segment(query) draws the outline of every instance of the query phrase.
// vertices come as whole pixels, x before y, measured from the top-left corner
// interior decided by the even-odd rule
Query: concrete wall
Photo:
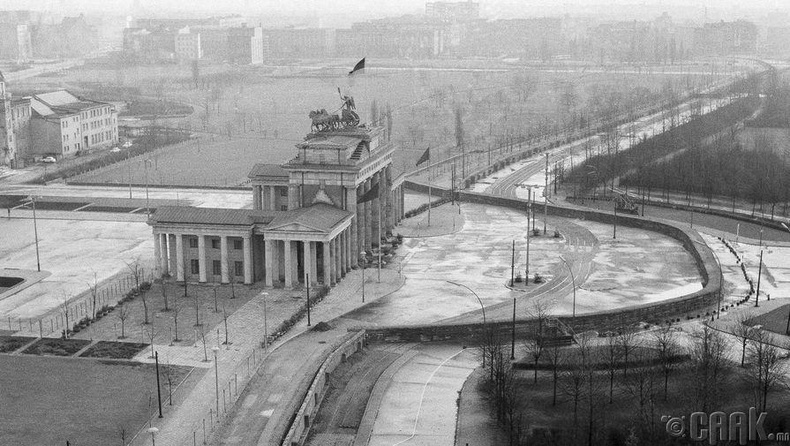
[[[366,342],[366,332],[362,330],[353,335],[330,354],[319,369],[309,388],[299,409],[295,415],[291,426],[281,445],[288,446],[301,446],[305,441],[326,392],[326,386],[329,376],[338,365],[346,361],[348,357],[362,349]]]
[[[691,294],[654,303],[633,306],[621,309],[590,313],[574,317],[559,317],[560,321],[573,328],[576,332],[588,330],[613,330],[642,322],[656,324],[680,317],[692,316],[716,309],[720,290],[720,269],[712,252],[697,233],[672,224],[657,222],[636,217],[618,215],[616,224],[660,233],[678,240],[694,258],[703,280],[703,289]],[[367,329],[368,337],[372,341],[395,342],[420,342],[450,340],[465,340],[472,342],[479,339],[485,328],[481,323],[456,325],[430,325],[399,327],[381,327]],[[460,201],[507,207],[523,210],[527,200],[466,192],[459,192]],[[548,209],[548,215],[590,220],[608,224],[613,224],[614,215],[591,210],[566,208],[550,205]],[[516,322],[516,335],[522,338],[534,333],[536,320],[524,319]],[[512,322],[502,321],[487,324],[503,335],[511,335]],[[421,191],[424,186],[407,180],[404,185],[409,189]],[[439,188],[433,188],[437,194],[450,192]]]

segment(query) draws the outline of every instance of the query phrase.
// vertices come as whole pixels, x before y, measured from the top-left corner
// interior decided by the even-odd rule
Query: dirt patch
[[[0,336],[0,353],[10,353],[20,348],[24,345],[32,341],[35,338],[27,337],[5,336]]]
[[[132,359],[142,350],[148,346],[148,344],[140,343],[115,342],[111,341],[99,341],[80,355],[80,357],[107,358],[116,359]]]
[[[71,356],[92,342],[88,340],[43,338],[21,352],[24,354],[55,356]]]

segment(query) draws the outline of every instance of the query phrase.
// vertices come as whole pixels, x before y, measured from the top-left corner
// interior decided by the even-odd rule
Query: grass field
[[[219,67],[206,67],[204,74],[209,73],[213,83],[195,89],[188,67],[153,67],[143,70],[131,67],[120,77],[118,70],[89,67],[71,70],[59,77],[28,81],[40,88],[75,88],[89,96],[99,82],[140,89],[148,98],[159,97],[191,105],[197,111],[186,119],[168,121],[168,125],[185,127],[204,133],[200,141],[160,150],[155,156],[148,172],[151,183],[226,186],[237,184],[244,180],[255,162],[282,163],[295,155],[294,147],[310,130],[309,111],[322,108],[334,113],[341,105],[337,89],[354,96],[362,122],[370,122],[374,100],[380,110],[389,104],[392,114],[392,140],[402,148],[395,156],[395,170],[409,170],[426,146],[434,148],[434,159],[444,158],[455,144],[455,109],[461,109],[464,138],[468,150],[482,149],[508,135],[525,134],[563,122],[572,114],[586,109],[591,96],[604,93],[624,101],[636,96],[646,100],[672,78],[678,88],[686,79],[676,73],[627,73],[564,71],[509,66],[470,69],[394,66],[378,68],[371,63],[372,70],[363,76],[348,77],[345,70],[325,70],[320,72],[297,66],[281,73],[271,67],[231,69],[218,76]],[[142,159],[122,166],[101,169],[83,180],[94,182],[126,182],[145,183],[145,167]],[[530,90],[527,99],[518,100],[518,90]],[[317,63],[341,66],[342,60]]]
[[[790,304],[786,304],[767,313],[760,315],[749,320],[748,324],[752,326],[758,325],[762,325],[763,328],[767,330],[778,334],[785,335],[788,322],[788,313],[790,310]]]
[[[1,356],[0,362],[0,392],[2,399],[0,406],[0,444],[22,446],[65,445],[67,440],[74,446],[103,446],[121,444],[121,429],[125,430],[126,442],[143,425],[156,408],[155,374],[153,365],[103,362],[98,360],[24,356]],[[190,368],[179,368],[177,382],[182,382],[189,372]],[[184,385],[189,386],[196,376],[194,372]]]

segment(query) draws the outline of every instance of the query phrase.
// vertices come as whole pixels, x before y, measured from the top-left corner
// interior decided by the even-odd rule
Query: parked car
[[[134,144],[130,141],[127,141],[123,143],[122,147],[127,148],[131,147]]]
[[[42,162],[47,163],[56,163],[56,158],[51,156],[47,156],[49,157],[44,157],[42,160]]]
[[[110,151],[110,152],[115,153],[121,152],[121,149],[120,148],[116,146],[117,147],[113,147]]]

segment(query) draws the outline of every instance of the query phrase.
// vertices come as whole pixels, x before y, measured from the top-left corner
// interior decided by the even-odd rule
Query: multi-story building
[[[201,59],[203,54],[201,44],[201,34],[190,31],[189,27],[185,27],[178,31],[175,36],[175,55],[178,60],[194,60]]]
[[[33,142],[31,146],[33,155],[44,156],[71,157],[82,151],[88,151],[110,147],[118,142],[117,113],[113,105],[107,103],[77,98],[66,91],[65,90],[31,96],[32,118],[30,128]]]
[[[265,39],[268,39],[269,49],[272,57],[279,58],[304,57],[330,57],[335,55],[336,52],[335,29],[311,28],[273,28],[264,30]]]
[[[229,61],[240,64],[262,64],[264,59],[263,36],[261,27],[249,27],[243,25],[239,27],[227,28],[228,40],[227,52]]]
[[[422,17],[407,16],[392,18],[355,23],[349,30],[338,30],[336,36],[338,54],[345,57],[355,57],[363,54],[369,57],[412,58],[433,58],[443,53],[446,28],[450,26],[434,20],[428,20]]]

